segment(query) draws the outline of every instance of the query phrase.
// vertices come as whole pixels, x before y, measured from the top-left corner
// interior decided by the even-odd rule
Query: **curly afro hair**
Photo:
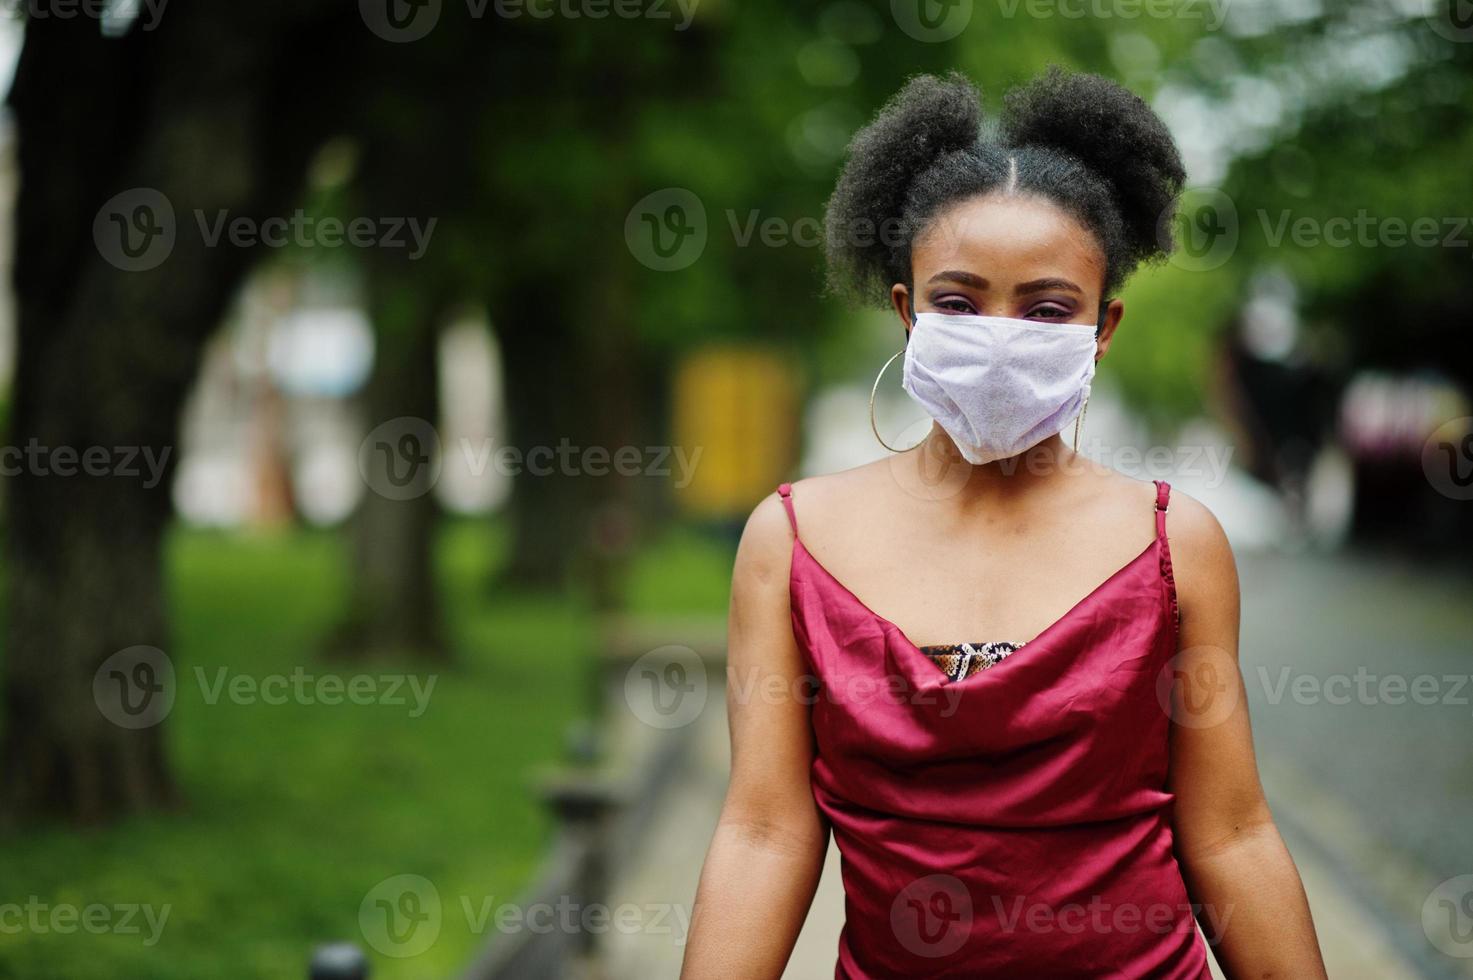
[[[1105,295],[1113,294],[1142,262],[1164,258],[1173,248],[1170,219],[1186,178],[1179,152],[1166,126],[1142,99],[1115,82],[1096,75],[1068,72],[1056,66],[1035,80],[1006,94],[1000,125],[985,135],[978,91],[962,74],[914,76],[854,138],[825,216],[829,284],[833,291],[867,302],[887,303],[891,284],[911,281],[911,244],[948,205],[994,191],[1040,195],[1060,205],[1094,233],[1106,258]]]

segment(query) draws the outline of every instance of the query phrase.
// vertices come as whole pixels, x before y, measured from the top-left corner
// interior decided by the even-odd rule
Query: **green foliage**
[[[1234,312],[1239,295],[1237,277],[1231,270],[1188,271],[1168,264],[1141,270],[1121,295],[1126,312],[1107,356],[1099,364],[1100,377],[1114,382],[1133,409],[1164,425],[1202,411],[1212,361],[1217,351],[1221,327]]]

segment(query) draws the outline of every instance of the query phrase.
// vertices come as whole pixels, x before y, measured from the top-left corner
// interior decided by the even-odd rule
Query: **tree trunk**
[[[498,589],[562,590],[568,586],[571,570],[580,567],[587,553],[590,511],[595,497],[587,477],[577,471],[575,449],[586,445],[593,418],[601,411],[599,388],[586,372],[579,334],[571,314],[555,299],[539,298],[535,318],[528,318],[522,306],[540,293],[531,287],[513,290],[509,301],[494,308],[492,318],[502,350],[508,445],[522,465],[513,475],[508,510],[512,536],[509,558],[493,588]]]
[[[330,645],[329,655],[345,660],[400,659],[442,661],[447,657],[437,596],[434,565],[434,533],[439,513],[432,490],[439,463],[432,458],[439,416],[437,359],[439,328],[450,304],[437,296],[420,294],[410,277],[386,269],[380,260],[370,283],[370,309],[378,337],[374,370],[365,393],[370,434],[359,456],[368,487],[353,519],[355,559],[350,600],[345,620]],[[450,450],[441,444],[439,456]]]
[[[150,32],[106,39],[90,17],[30,19],[10,101],[17,127],[20,188],[16,211],[17,366],[9,445],[26,453],[9,483],[6,564],[10,579],[0,740],[0,815],[7,823],[49,813],[89,822],[174,801],[161,727],[174,691],[163,581],[162,535],[171,514],[169,472],[174,462],[179,411],[202,348],[258,251],[208,241],[196,224],[196,213],[256,218],[288,213],[307,160],[330,116],[301,93],[325,91],[314,53],[353,24],[353,14],[311,4],[263,4],[251,9],[201,4],[172,9]]]

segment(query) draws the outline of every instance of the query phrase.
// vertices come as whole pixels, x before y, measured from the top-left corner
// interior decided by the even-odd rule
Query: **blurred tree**
[[[364,397],[370,430],[403,417],[439,425],[438,341],[448,315],[476,292],[477,265],[486,261],[464,237],[472,214],[474,150],[468,135],[486,100],[485,66],[494,63],[504,35],[456,20],[468,13],[451,9],[433,32],[415,43],[379,43],[372,78],[363,80],[345,128],[357,147],[358,165],[350,186],[338,205],[346,221],[362,216],[415,222],[432,230],[421,255],[406,238],[405,247],[369,247],[356,256],[366,275],[368,308],[376,339],[374,366]],[[328,647],[334,658],[357,660],[403,658],[438,661],[448,658],[433,564],[435,530],[440,514],[428,482],[417,494],[384,496],[386,469],[409,461],[371,451],[362,464],[376,469],[352,521],[353,557],[349,603]]]
[[[330,644],[330,655],[343,660],[403,659],[442,660],[447,657],[433,564],[434,530],[440,514],[435,498],[428,490],[406,498],[384,496],[388,468],[404,465],[395,445],[388,454],[369,451],[359,465],[374,467],[368,487],[352,519],[353,555],[350,598],[344,618]],[[369,254],[368,307],[377,335],[375,363],[364,397],[371,427],[404,418],[433,421],[438,418],[438,343],[440,330],[457,296],[432,282],[420,282],[412,265],[400,255],[372,249]]]
[[[1317,17],[1242,45],[1246,72],[1282,80],[1295,93],[1273,137],[1237,161],[1224,186],[1239,205],[1241,232],[1239,277],[1267,270],[1293,284],[1292,330],[1274,354],[1280,373],[1323,379],[1325,408],[1311,414],[1270,386],[1253,407],[1278,432],[1311,430],[1295,439],[1272,439],[1269,449],[1308,468],[1311,454],[1343,437],[1339,430],[1341,399],[1351,381],[1373,371],[1390,377],[1447,379],[1473,398],[1473,337],[1465,327],[1473,304],[1473,214],[1468,210],[1473,191],[1473,45],[1452,40],[1454,5],[1434,4],[1414,17],[1365,1],[1328,8]],[[1431,433],[1412,434],[1412,445],[1378,460],[1353,447],[1353,534],[1440,552],[1473,530],[1473,513],[1439,492],[1424,472],[1415,443]],[[1412,418],[1418,407],[1406,402],[1386,406],[1387,417]]]
[[[12,819],[50,811],[89,821],[167,802],[175,796],[159,726],[125,729],[109,721],[94,700],[93,681],[102,662],[116,651],[141,644],[170,649],[161,573],[161,536],[171,511],[167,477],[154,485],[128,472],[144,452],[174,463],[180,406],[202,346],[259,250],[209,242],[196,226],[197,215],[255,218],[286,214],[299,192],[303,168],[334,111],[349,53],[331,65],[318,54],[354,32],[357,12],[340,4],[283,1],[249,5],[181,5],[151,29],[106,37],[90,16],[29,19],[10,101],[17,129],[20,188],[15,217],[18,355],[9,444],[84,454],[97,447],[112,461],[106,471],[65,476],[32,464],[10,481],[6,548],[9,595],[3,682],[4,727],[0,742],[0,808]],[[158,267],[127,272],[130,258],[165,254]]]
[[[625,219],[652,174],[637,149],[660,106],[684,104],[689,126],[714,87],[714,31],[700,16],[683,32],[664,22],[614,17],[570,26],[519,20],[506,27],[517,36],[495,65],[494,94],[478,130],[481,243],[493,254],[506,257],[482,273],[492,322],[504,354],[508,441],[526,464],[513,480],[510,507],[512,551],[495,587],[534,588],[584,587],[597,604],[611,603],[619,568],[647,520],[660,513],[661,497],[649,484],[655,477],[612,473],[607,458],[623,447],[650,448],[666,443],[662,415],[669,350],[647,344],[636,328],[648,299],[624,239]],[[691,341],[708,333],[707,323],[686,323]]]
[[[1387,60],[1376,82],[1354,75],[1313,93],[1272,142],[1238,160],[1226,186],[1240,204],[1242,272],[1270,266],[1285,270],[1299,289],[1305,330],[1296,353],[1342,374],[1348,366],[1410,370],[1435,367],[1473,393],[1473,339],[1462,324],[1473,305],[1473,228],[1468,203],[1473,197],[1473,173],[1466,164],[1473,152],[1473,47],[1438,38],[1423,17],[1382,24],[1381,30],[1360,38],[1380,43]],[[1274,41],[1275,62],[1312,66],[1325,42],[1379,5],[1351,4]]]

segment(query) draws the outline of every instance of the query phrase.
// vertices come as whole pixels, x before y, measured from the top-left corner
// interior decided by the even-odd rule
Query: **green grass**
[[[195,669],[213,683],[219,670],[255,677],[305,670],[351,676],[357,668],[324,668],[315,655],[345,596],[347,559],[339,537],[320,533],[257,539],[183,532],[172,540],[171,569],[179,696],[168,720],[172,759],[188,803],[178,814],[136,819],[100,832],[46,831],[6,841],[0,853],[0,901],[22,901],[33,893],[49,904],[137,903],[172,909],[158,943],[149,948],[140,936],[0,932],[0,977],[290,977],[303,975],[311,943],[340,936],[362,942],[357,911],[375,882],[406,872],[434,881],[446,906],[440,938],[428,952],[403,962],[375,955],[375,977],[451,976],[480,945],[460,911],[458,896],[508,896],[528,881],[547,837],[548,822],[527,788],[530,769],[559,755],[563,731],[580,705],[557,680],[576,673],[591,650],[591,623],[567,602],[551,599],[497,603],[482,596],[497,543],[486,524],[461,524],[447,530],[439,562],[458,663],[438,677],[420,718],[411,705],[208,703]],[[362,669],[375,676],[404,670],[382,664]]]
[[[643,614],[670,612],[685,614],[702,613],[725,615],[728,607],[731,570],[736,541],[728,541],[712,529],[675,525],[666,529],[653,546],[636,556],[626,576],[623,601],[631,612]]]
[[[548,839],[550,824],[529,788],[534,769],[560,757],[567,727],[577,714],[594,632],[587,612],[574,599],[487,596],[487,584],[504,542],[499,526],[469,521],[448,526],[440,543],[439,570],[457,663],[439,674],[421,717],[408,705],[208,703],[196,670],[212,685],[220,671],[257,678],[295,670],[350,677],[356,669],[322,665],[316,655],[346,595],[348,553],[340,536],[319,532],[256,538],[186,530],[170,539],[170,570],[178,696],[167,722],[172,765],[187,802],[177,813],[135,818],[102,830],[46,829],[0,840],[0,907],[35,897],[47,905],[167,905],[169,916],[154,945],[142,934],[8,930],[0,917],[0,978],[100,978],[299,977],[314,943],[339,937],[365,945],[358,908],[373,885],[397,874],[420,874],[434,883],[443,905],[439,938],[421,955],[398,960],[370,950],[377,980],[454,976],[494,933],[494,925],[477,929],[462,908],[511,902],[534,873]],[[674,528],[636,562],[626,586],[632,608],[724,612],[731,548],[709,535]],[[360,672],[382,676],[405,668],[375,664]]]

